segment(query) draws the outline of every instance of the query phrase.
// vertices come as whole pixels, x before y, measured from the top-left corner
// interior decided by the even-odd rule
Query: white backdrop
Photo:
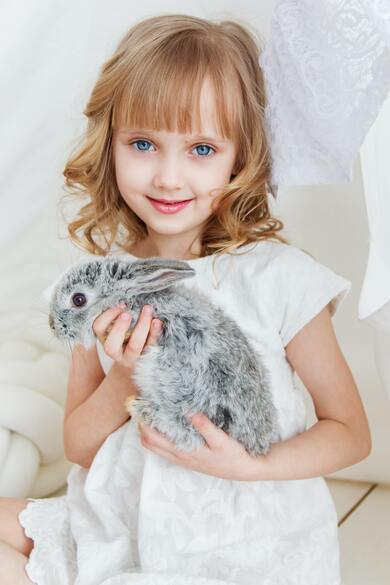
[[[1,140],[0,178],[1,194],[0,266],[2,275],[0,295],[0,494],[5,495],[29,495],[42,498],[64,485],[69,466],[63,455],[61,423],[65,398],[69,354],[51,335],[47,323],[47,309],[40,292],[81,253],[65,239],[65,228],[56,208],[63,185],[62,171],[66,160],[82,132],[85,122],[82,112],[101,65],[111,55],[123,33],[137,20],[157,14],[175,12],[210,18],[236,18],[249,22],[267,38],[274,1],[259,3],[252,0],[176,1],[155,2],[150,0],[138,5],[127,0],[104,1],[16,0],[1,6],[0,37],[1,90],[0,94]],[[275,209],[287,226],[286,234],[294,244],[311,251],[317,259],[352,281],[352,291],[334,321],[340,344],[356,379],[370,420],[373,437],[373,451],[368,459],[334,475],[342,478],[390,482],[388,421],[390,409],[383,382],[375,362],[375,337],[373,328],[358,319],[358,303],[368,257],[369,234],[360,159],[355,162],[352,182],[344,185],[282,188]],[[308,396],[309,424],[314,421]]]

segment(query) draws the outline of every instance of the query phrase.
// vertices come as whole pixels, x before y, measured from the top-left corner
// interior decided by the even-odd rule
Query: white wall
[[[159,13],[177,12],[212,18],[240,18],[249,22],[266,36],[274,2],[260,3],[251,0],[187,1],[144,2],[140,5],[124,0],[55,1],[51,0],[16,1],[3,7],[0,27],[0,62],[2,77],[0,109],[2,141],[0,164],[1,211],[0,250],[0,268],[5,276],[0,293],[2,304],[1,317],[8,327],[14,318],[25,331],[38,323],[43,333],[48,325],[39,293],[80,253],[64,239],[65,230],[57,211],[58,198],[63,194],[62,167],[86,124],[82,112],[101,64],[110,56],[121,36],[136,20]],[[386,346],[378,341],[371,326],[358,319],[358,303],[367,262],[369,236],[360,161],[356,160],[352,184],[345,185],[281,189],[276,208],[287,227],[287,235],[295,245],[309,250],[320,261],[352,281],[354,287],[334,320],[340,345],[355,377],[370,420],[374,444],[372,455],[362,463],[335,474],[339,477],[390,482],[388,422],[390,407],[376,361],[381,350],[387,360]],[[21,303],[34,314],[32,324],[21,320],[17,310]],[[64,403],[64,386],[58,390],[58,403]],[[309,423],[314,421],[308,397]],[[63,351],[51,341],[57,352]],[[379,349],[375,354],[375,339]]]

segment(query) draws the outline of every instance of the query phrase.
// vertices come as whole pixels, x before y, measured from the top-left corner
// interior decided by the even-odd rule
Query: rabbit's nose
[[[54,330],[54,321],[52,315],[49,315],[49,324],[50,328]]]

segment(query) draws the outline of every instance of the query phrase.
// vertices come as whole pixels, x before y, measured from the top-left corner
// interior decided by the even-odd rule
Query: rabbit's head
[[[92,260],[72,267],[64,273],[62,277],[55,287],[50,301],[49,324],[57,338],[68,342],[72,345],[79,343],[88,349],[96,343],[96,337],[92,328],[95,318],[107,309],[116,305],[123,300],[131,307],[131,299],[142,293],[150,293],[170,287],[177,281],[195,276],[195,270],[185,261],[155,257],[133,261],[123,256],[96,257]]]

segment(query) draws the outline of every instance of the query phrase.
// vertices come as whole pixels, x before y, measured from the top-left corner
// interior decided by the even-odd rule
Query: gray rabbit
[[[242,444],[250,455],[266,454],[271,443],[277,440],[277,414],[269,388],[268,373],[255,354],[238,324],[215,305],[198,289],[191,289],[176,283],[181,279],[194,277],[196,271],[184,261],[154,257],[134,261],[125,256],[98,256],[91,260],[74,266],[67,270],[54,288],[50,303],[49,323],[56,336],[72,345],[79,343],[88,349],[97,342],[92,328],[93,322],[103,311],[124,301],[136,322],[143,305],[150,304],[153,308],[153,316],[163,322],[163,330],[156,343],[147,347],[137,360],[132,376],[141,393],[132,403],[125,402],[129,412],[163,433],[182,451],[192,451],[204,445],[204,439],[186,419],[184,414],[202,412],[216,425]]]

